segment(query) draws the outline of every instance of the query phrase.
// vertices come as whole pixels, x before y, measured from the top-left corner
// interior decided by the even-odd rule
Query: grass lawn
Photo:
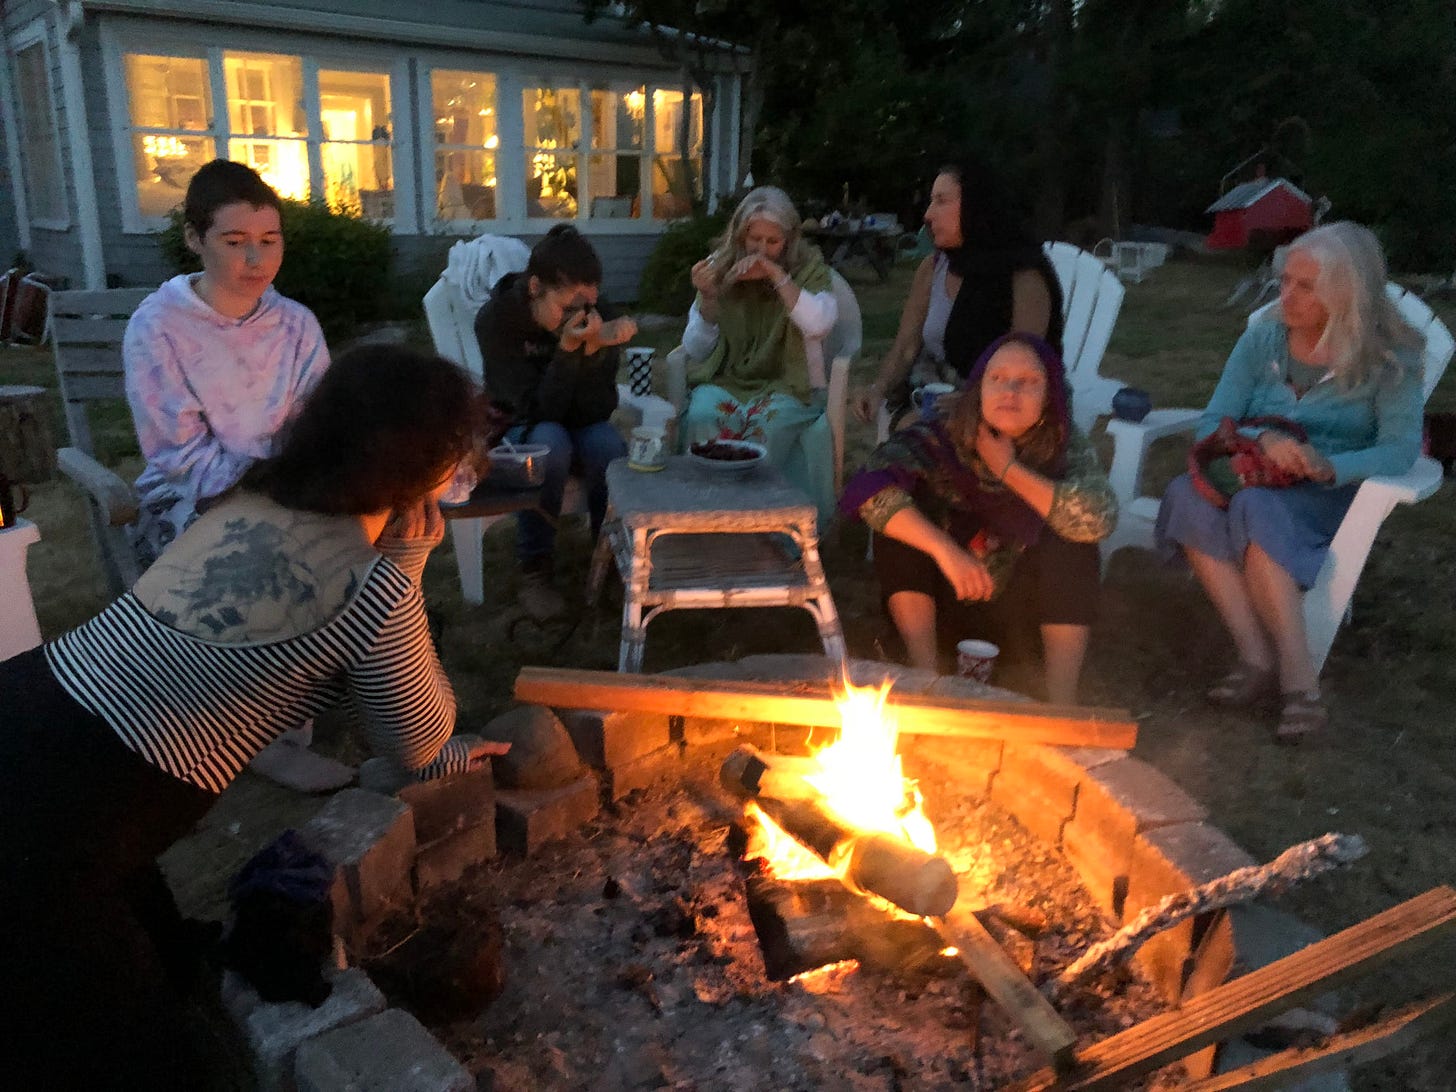
[[[1332,830],[1363,834],[1373,851],[1349,872],[1321,879],[1284,897],[1280,904],[1330,933],[1437,884],[1456,882],[1456,739],[1450,708],[1456,701],[1456,567],[1443,560],[1456,525],[1449,483],[1432,500],[1396,512],[1386,523],[1355,597],[1353,621],[1341,631],[1322,676],[1334,719],[1326,737],[1297,749],[1275,747],[1268,718],[1212,710],[1199,697],[1232,656],[1210,608],[1190,580],[1133,549],[1119,553],[1110,567],[1084,685],[1083,701],[1130,708],[1142,727],[1137,754],[1160,767],[1209,808],[1212,820],[1261,861],[1300,840]],[[506,523],[486,537],[487,605],[468,609],[461,601],[449,539],[429,562],[426,594],[446,622],[441,652],[462,701],[462,726],[478,727],[509,705],[513,677],[523,663],[616,668],[620,593],[553,630],[540,630],[515,607],[512,527]],[[1149,389],[1157,406],[1203,405],[1246,316],[1220,306],[1243,271],[1227,264],[1171,262],[1129,290],[1101,372]],[[29,569],[42,631],[53,637],[103,606],[101,585],[79,495],[62,481],[35,487],[29,513],[45,536],[31,551]],[[806,612],[672,612],[654,621],[649,631],[645,670],[774,651],[818,651],[816,633]],[[832,532],[823,551],[852,655],[880,657],[887,633],[859,527]],[[1357,1089],[1449,1090],[1456,1057],[1451,1044],[1430,1044],[1359,1072]],[[904,266],[884,285],[856,282],[866,323],[865,351],[855,366],[854,383],[867,382],[892,337],[910,274]],[[1395,999],[1452,984],[1456,942],[1366,978],[1357,989],[1362,1000]],[[54,384],[49,355],[39,349],[0,351],[0,383]],[[579,522],[564,530],[563,588],[584,586],[589,546]],[[124,410],[110,418],[100,444],[107,457],[134,473],[138,466]],[[236,840],[214,831],[213,866],[223,876],[246,854]],[[873,443],[871,428],[852,422],[848,465],[855,466]],[[1448,374],[1430,408],[1456,409],[1453,381]],[[1165,479],[1180,466],[1175,440],[1157,461]],[[676,343],[677,328],[641,338],[664,349]],[[1456,306],[1437,305],[1448,325],[1456,325]],[[355,744],[344,736],[329,742],[346,755]],[[255,784],[242,791],[267,802]]]

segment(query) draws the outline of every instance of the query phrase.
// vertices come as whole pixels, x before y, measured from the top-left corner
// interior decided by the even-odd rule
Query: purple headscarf
[[[842,513],[856,519],[864,503],[887,487],[899,487],[919,500],[932,477],[940,480],[954,497],[951,507],[956,524],[972,524],[1000,537],[1028,547],[1038,539],[1045,520],[1012,490],[973,469],[980,464],[972,449],[964,462],[946,428],[944,417],[932,421],[917,423],[891,437],[876,453],[890,458],[879,468],[863,470],[848,482],[839,505]],[[1056,431],[1052,458],[1031,468],[1055,481],[1065,476],[1071,424],[1070,403],[1064,367],[1057,351],[1044,340],[1030,333],[1012,332],[996,339],[982,352],[960,390],[978,391],[991,358],[1001,347],[1015,342],[1033,349],[1046,373],[1045,423]]]

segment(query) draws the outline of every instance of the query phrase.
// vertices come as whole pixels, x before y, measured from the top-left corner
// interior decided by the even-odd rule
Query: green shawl
[[[718,342],[704,361],[689,363],[688,379],[691,384],[714,383],[745,403],[769,393],[787,393],[807,404],[811,397],[804,338],[792,321],[778,294],[765,279],[735,283],[719,296]],[[802,291],[818,293],[831,289],[831,272],[816,248],[810,248],[810,256],[791,279]]]

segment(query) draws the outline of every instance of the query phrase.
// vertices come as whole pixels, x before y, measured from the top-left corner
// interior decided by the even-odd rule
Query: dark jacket
[[[476,318],[474,327],[484,363],[484,385],[493,403],[511,416],[513,424],[529,426],[542,421],[554,421],[572,430],[607,420],[619,404],[616,383],[618,347],[607,347],[590,356],[579,350],[569,353],[561,350],[555,332],[540,328],[530,313],[526,274],[512,272],[501,279]],[[607,301],[599,299],[597,308],[605,322],[617,316]]]

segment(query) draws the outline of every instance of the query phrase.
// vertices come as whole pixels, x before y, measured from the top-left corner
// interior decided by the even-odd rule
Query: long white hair
[[[1379,242],[1369,229],[1348,220],[1319,226],[1293,241],[1289,254],[1303,253],[1315,261],[1320,269],[1315,284],[1315,295],[1330,315],[1316,347],[1328,355],[1331,370],[1343,389],[1349,390],[1403,368],[1396,351],[1423,347],[1424,337],[1404,320],[1395,304],[1386,295],[1387,266]]]
[[[710,257],[720,285],[736,262],[748,255],[743,240],[750,222],[755,219],[766,219],[784,231],[785,247],[779,263],[788,274],[794,275],[811,255],[813,247],[802,237],[801,218],[788,194],[775,186],[760,186],[750,191],[734,211],[723,237],[718,240]]]

